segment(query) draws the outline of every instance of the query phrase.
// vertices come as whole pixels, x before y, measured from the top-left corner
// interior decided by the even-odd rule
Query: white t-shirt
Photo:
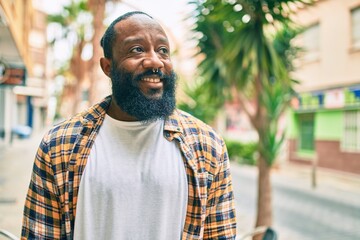
[[[130,239],[135,240],[154,239],[158,240],[180,239],[185,221],[188,193],[187,178],[181,153],[175,141],[169,142],[163,136],[164,119],[149,123],[116,121],[107,114],[93,146],[80,183],[75,221],[74,240],[109,239]]]

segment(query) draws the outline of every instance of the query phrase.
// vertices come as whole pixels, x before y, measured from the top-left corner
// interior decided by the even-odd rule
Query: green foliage
[[[244,143],[237,141],[233,140],[225,139],[226,144],[230,160],[236,161],[241,164],[254,165],[256,165],[256,159],[258,144],[256,143]]]
[[[92,32],[92,16],[87,7],[87,1],[85,0],[76,1],[72,0],[66,5],[65,5],[60,13],[52,14],[47,16],[48,23],[55,23],[61,25],[61,34],[58,34],[52,39],[49,41],[53,44],[58,40],[66,39],[69,41],[73,41],[75,46],[79,42],[84,41],[84,38]]]
[[[292,40],[298,35],[302,33],[304,30],[304,28],[300,26],[297,26],[293,24],[284,24],[276,33],[274,36],[273,45],[274,48],[280,59],[284,59],[285,64],[287,69],[291,71],[294,70],[293,62],[298,56],[301,52],[304,52],[304,49],[300,47],[296,46],[292,44]]]
[[[313,0],[207,0],[191,1],[196,7],[194,13],[197,20],[193,30],[198,39],[199,55],[205,56],[199,66],[199,73],[204,79],[202,84],[207,85],[215,84],[217,88],[207,88],[209,91],[202,93],[210,95],[213,101],[221,102],[225,99],[231,99],[250,102],[255,102],[255,112],[249,116],[260,137],[258,148],[260,154],[265,159],[269,166],[274,162],[285,136],[278,133],[278,120],[287,108],[294,93],[293,87],[296,82],[290,76],[293,66],[292,62],[299,50],[291,45],[291,40],[302,30],[292,22],[291,15],[298,6],[312,4]]]
[[[207,82],[203,83],[199,77],[195,82],[190,85],[185,85],[184,90],[188,97],[189,101],[185,102],[180,102],[177,107],[189,113],[207,123],[211,123],[214,120],[218,113],[220,108],[224,105],[225,98],[217,98],[212,95],[208,94],[210,92],[218,94],[223,94],[220,92],[223,88],[214,84]]]

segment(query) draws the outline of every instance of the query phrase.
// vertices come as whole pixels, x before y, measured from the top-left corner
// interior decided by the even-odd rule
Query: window
[[[342,142],[342,148],[343,150],[356,151],[360,151],[360,110],[356,110],[358,111],[346,111],[344,114],[344,130]]]
[[[304,48],[308,51],[319,51],[319,45],[320,47],[319,38],[319,28],[320,30],[319,24],[315,24],[315,25],[310,26],[305,30],[304,35]]]
[[[311,61],[316,60],[319,58],[320,44],[320,26],[318,23],[308,27],[304,32],[302,36],[303,36],[303,47],[305,51],[304,61]]]
[[[303,114],[305,115],[301,115],[299,119],[300,127],[300,150],[305,151],[314,151],[314,118],[313,114]]]
[[[358,49],[360,49],[360,7],[359,7],[357,8],[356,8],[351,11],[352,25],[352,44],[353,48]]]

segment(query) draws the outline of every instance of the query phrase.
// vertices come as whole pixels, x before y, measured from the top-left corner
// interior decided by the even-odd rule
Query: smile
[[[146,77],[142,79],[142,81],[154,83],[159,83],[161,81],[160,78],[152,78]]]

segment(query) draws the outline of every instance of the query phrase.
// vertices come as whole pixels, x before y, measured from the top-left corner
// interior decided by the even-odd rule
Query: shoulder
[[[190,126],[194,125],[194,127],[198,127],[197,128],[215,132],[215,130],[209,125],[201,120],[190,114],[180,109],[176,109],[175,112],[179,118],[182,123]]]
[[[49,130],[44,136],[42,140],[42,144],[48,145],[49,148],[53,147],[58,146],[61,144],[67,144],[75,141],[76,136],[81,132],[81,127],[83,124],[82,118],[78,116],[75,116],[70,118],[56,124],[52,127]]]
[[[44,142],[48,143],[56,141],[57,143],[57,139],[62,138],[62,142],[70,142],[74,141],[77,135],[80,134],[84,127],[90,128],[95,126],[101,124],[104,117],[107,109],[110,102],[110,97],[106,97],[103,101],[81,112],[74,116],[56,124],[50,129],[43,139]]]
[[[174,113],[178,120],[180,127],[182,131],[182,136],[184,143],[188,146],[191,151],[191,155],[196,159],[197,165],[198,170],[201,171],[205,170],[213,176],[217,174],[220,168],[224,163],[228,161],[228,157],[225,142],[221,136],[209,125],[205,123],[201,120],[195,117],[188,113],[181,110],[176,110]]]
[[[190,114],[186,112],[179,109],[177,109],[175,113],[178,117],[180,123],[186,136],[190,136],[197,137],[199,140],[212,145],[215,146],[222,148],[224,144],[224,141],[222,137],[217,133],[215,129],[206,123]]]

